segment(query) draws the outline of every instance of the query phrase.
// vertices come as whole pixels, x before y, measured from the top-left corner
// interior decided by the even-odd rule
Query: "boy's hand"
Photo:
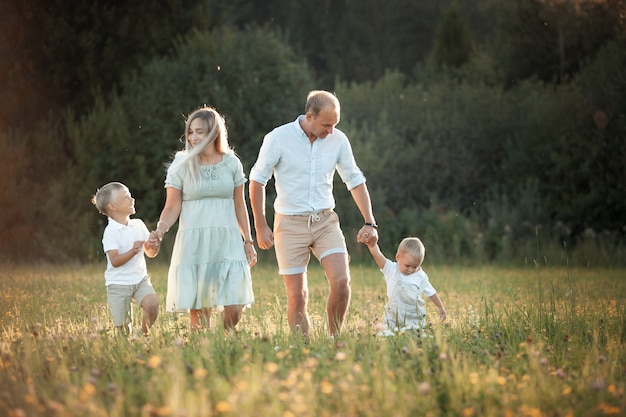
[[[135,254],[140,252],[143,250],[144,244],[147,242],[143,241],[135,241],[133,244],[132,250]]]

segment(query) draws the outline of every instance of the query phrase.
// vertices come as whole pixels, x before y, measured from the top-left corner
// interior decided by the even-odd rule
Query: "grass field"
[[[352,304],[341,336],[331,340],[326,334],[324,310],[327,287],[320,269],[310,269],[312,334],[308,345],[291,337],[286,323],[284,289],[273,264],[253,268],[256,301],[234,333],[223,334],[219,327],[203,332],[188,332],[188,316],[161,312],[150,337],[117,337],[107,311],[103,275],[104,264],[76,267],[0,268],[0,416],[281,416],[589,416],[626,415],[626,269],[564,269],[537,265],[516,269],[425,266],[449,313],[445,326],[435,322],[422,339],[406,333],[390,338],[375,337],[385,301],[385,287],[379,272],[373,266],[352,266]],[[164,307],[167,267],[151,262],[149,269]],[[437,319],[432,303],[427,303],[430,319]]]

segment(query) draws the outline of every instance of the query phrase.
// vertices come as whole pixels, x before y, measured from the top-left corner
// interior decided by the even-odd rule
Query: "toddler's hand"
[[[372,237],[366,232],[365,232],[359,236],[358,239],[359,242],[364,244],[369,247],[374,245],[376,242],[376,240],[372,239]]]
[[[440,319],[443,323],[445,321],[447,317],[447,313],[445,309],[440,309],[439,312]]]

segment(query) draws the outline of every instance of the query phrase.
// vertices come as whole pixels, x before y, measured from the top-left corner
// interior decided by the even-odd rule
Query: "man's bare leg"
[[[327,316],[330,335],[334,336],[340,333],[350,301],[351,294],[350,281],[350,277],[347,254],[332,254],[323,258],[321,262],[330,286],[330,291],[327,303]]]
[[[307,310],[308,302],[308,285],[306,272],[301,274],[285,275],[283,277],[285,283],[287,295],[287,300],[288,304],[287,308],[288,322],[293,333],[299,332],[304,337],[308,336],[310,322]]]

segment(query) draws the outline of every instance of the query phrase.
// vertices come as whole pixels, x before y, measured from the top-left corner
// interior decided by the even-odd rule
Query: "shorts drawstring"
[[[313,212],[311,213],[310,214],[308,220],[308,227],[310,228],[312,223],[321,221],[320,220],[320,217],[318,213]]]

